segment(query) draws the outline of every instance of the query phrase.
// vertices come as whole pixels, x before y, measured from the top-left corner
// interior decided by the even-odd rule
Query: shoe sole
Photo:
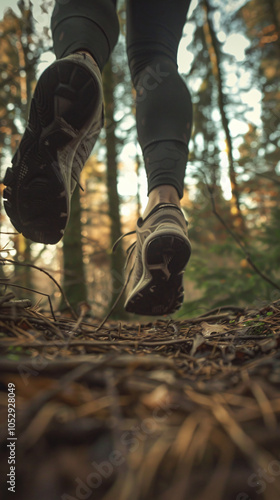
[[[42,74],[37,84],[31,104],[30,114],[28,124],[18,150],[12,161],[13,167],[7,169],[3,182],[7,186],[3,194],[5,210],[15,228],[26,237],[36,242],[47,244],[55,244],[62,238],[69,216],[69,209],[70,201],[69,197],[70,187],[65,185],[65,179],[58,160],[58,152],[66,146],[72,152],[68,159],[70,164],[66,166],[72,169],[72,163],[75,152],[82,139],[88,131],[85,127],[91,120],[97,101],[100,97],[100,91],[96,82],[87,68],[69,60],[62,60],[54,63]]]
[[[191,246],[188,239],[178,233],[171,234],[162,234],[155,236],[148,242],[143,245],[142,255],[143,273],[139,283],[128,298],[125,307],[126,311],[141,315],[153,316],[169,314],[173,313],[181,307],[184,298],[183,279],[183,274],[189,260],[191,253]]]

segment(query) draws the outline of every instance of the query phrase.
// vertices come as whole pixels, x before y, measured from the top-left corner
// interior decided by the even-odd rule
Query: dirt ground
[[[0,302],[0,437],[1,499],[34,500],[188,500],[280,500],[280,300],[257,309],[225,306],[195,318],[179,321],[164,319],[144,324],[109,321],[99,328],[96,321],[86,318],[84,311],[78,319],[43,315],[27,301],[17,301],[8,293]]]

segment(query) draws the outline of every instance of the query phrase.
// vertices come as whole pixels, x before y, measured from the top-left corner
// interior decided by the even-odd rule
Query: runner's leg
[[[185,84],[177,71],[177,52],[190,2],[189,0],[144,0],[127,0],[127,51],[132,80],[137,93],[136,100],[136,114],[138,137],[143,153],[148,181],[148,193],[154,205],[158,199],[157,192],[161,192],[160,196],[163,202],[167,185],[170,196],[175,201],[183,196],[184,179],[188,153],[188,145],[190,137],[192,124],[192,107],[190,95]]]
[[[119,33],[119,27],[118,18],[116,12],[116,0],[75,0],[61,1],[57,1],[52,15],[51,26],[54,45],[54,49],[57,59],[78,51],[82,49],[89,52],[93,57],[102,71],[117,41]]]

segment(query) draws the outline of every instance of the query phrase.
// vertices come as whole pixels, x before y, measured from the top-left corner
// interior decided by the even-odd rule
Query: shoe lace
[[[107,321],[122,297],[130,280],[131,275],[134,268],[134,264],[130,270],[119,294],[107,315],[105,317],[97,328],[96,331],[100,330],[105,323]],[[127,248],[126,253],[127,254],[124,269],[126,270],[134,250],[136,246],[136,241],[135,241]],[[124,234],[119,237],[115,242],[111,250],[113,252],[117,251],[116,250],[123,238],[133,234],[137,234],[135,230]]]
[[[73,170],[72,168],[71,176],[77,184],[82,191],[84,192],[84,188],[82,186],[79,181],[78,175],[73,171]]]
[[[132,234],[136,234],[136,230],[134,230],[123,234],[117,239],[113,245],[112,250],[112,252],[115,252],[121,240],[127,236],[131,235]],[[126,250],[128,251],[130,247]]]
[[[124,268],[125,270],[127,267],[129,262],[135,247],[136,247],[136,241],[135,241],[127,248],[126,253],[126,260]],[[117,248],[122,240],[124,238],[130,235],[135,234],[137,233],[135,232],[137,231],[133,230],[122,235],[116,240],[112,248],[112,252],[115,252]]]

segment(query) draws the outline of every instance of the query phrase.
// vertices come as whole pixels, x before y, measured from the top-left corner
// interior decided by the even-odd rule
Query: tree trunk
[[[114,75],[112,69],[111,59],[106,65],[103,72],[103,84],[105,104],[105,108],[106,122],[109,124],[106,130],[107,164],[107,185],[109,212],[111,224],[111,247],[114,243],[121,235],[120,202],[117,187],[117,139],[115,134],[116,124],[114,118],[115,103],[114,96]],[[122,288],[124,281],[123,272],[125,259],[121,243],[118,249],[115,253],[111,253],[112,297],[110,307],[111,308],[118,296]],[[124,317],[125,315],[123,308],[123,300],[121,300],[113,311],[113,316]]]
[[[223,89],[224,85],[223,80],[223,76],[221,67],[220,52],[218,40],[209,15],[210,9],[209,0],[203,0],[203,3],[206,15],[205,31],[207,44],[212,50],[210,54],[210,58],[212,66],[213,73],[216,79],[218,88],[218,103],[223,127],[225,132],[226,138],[227,152],[229,164],[229,171],[232,193],[232,207],[231,211],[236,229],[245,234],[246,230],[245,222],[240,208],[239,191],[236,179],[236,174],[234,166],[232,141],[229,129],[229,123],[225,109],[225,101],[226,101]]]
[[[71,202],[71,213],[69,222],[64,234],[63,243],[63,289],[70,303],[74,310],[77,310],[79,303],[87,301],[87,288],[85,278],[85,273],[83,259],[83,251],[81,237],[82,226],[81,221],[81,208],[79,187],[77,186],[74,191]],[[65,305],[63,300],[59,308],[64,309]]]
[[[23,103],[22,110],[22,118],[24,122],[24,126],[26,126],[28,119],[32,96],[32,86],[36,78],[36,74],[35,70],[36,64],[33,59],[30,61],[29,57],[31,52],[29,46],[32,41],[32,36],[34,33],[34,21],[32,9],[33,8],[29,1],[27,7],[22,0],[18,4],[22,16],[21,29],[18,33],[19,42],[18,45],[18,54],[19,64],[25,68],[25,75],[23,84],[21,87],[21,99]],[[17,247],[17,259],[21,260],[25,263],[31,263],[31,241],[20,235],[17,238],[19,239]],[[29,267],[19,267],[16,270],[17,280],[21,286],[31,289],[33,288],[32,279],[32,269]],[[24,298],[26,297],[26,291],[18,289],[17,295]],[[27,41],[23,41],[24,37]]]

